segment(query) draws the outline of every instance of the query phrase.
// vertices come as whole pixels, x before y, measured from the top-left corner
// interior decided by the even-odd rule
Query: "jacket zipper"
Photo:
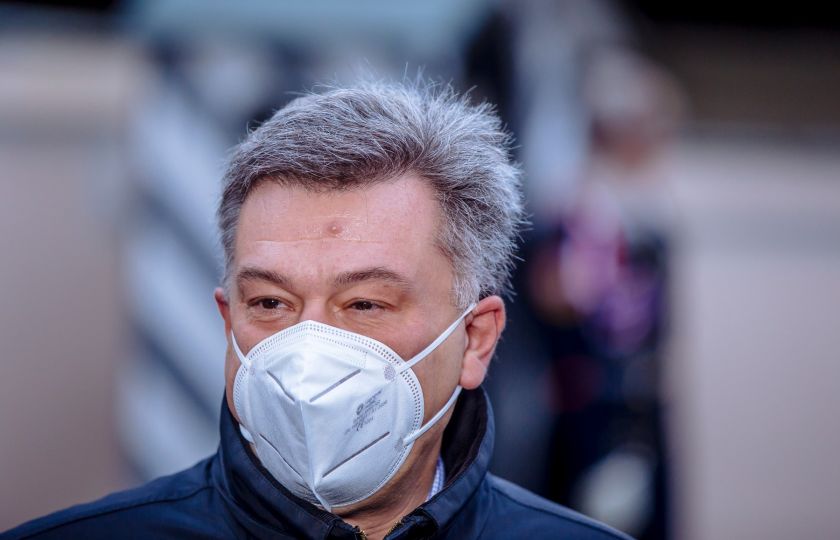
[[[362,540],[368,540],[365,532],[356,525],[356,535],[357,539]],[[386,537],[396,530],[398,526],[402,523],[402,520],[399,520],[389,529],[385,535]]]

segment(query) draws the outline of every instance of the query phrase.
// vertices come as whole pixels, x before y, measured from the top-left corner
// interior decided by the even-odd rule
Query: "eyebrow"
[[[345,286],[366,281],[384,281],[392,283],[405,289],[411,288],[411,283],[406,277],[392,270],[382,267],[373,267],[364,269],[345,272],[338,275],[334,281],[334,285],[339,286]]]
[[[386,281],[405,289],[411,288],[411,283],[406,277],[392,270],[380,266],[344,272],[334,278],[334,286],[346,286],[367,281]],[[236,283],[241,292],[244,282],[251,281],[265,281],[281,287],[288,287],[290,280],[278,272],[258,267],[247,266],[241,269],[236,276]]]
[[[289,281],[286,277],[274,271],[257,267],[252,267],[248,266],[243,268],[237,273],[236,280],[237,286],[241,294],[244,283],[248,281],[264,281],[272,283],[278,286],[284,287],[288,285]]]

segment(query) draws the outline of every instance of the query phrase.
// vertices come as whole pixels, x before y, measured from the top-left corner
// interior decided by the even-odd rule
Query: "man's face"
[[[461,313],[452,303],[452,265],[435,243],[442,213],[429,185],[411,174],[396,179],[346,191],[313,192],[267,181],[254,188],[242,207],[238,225],[229,298],[223,300],[217,292],[228,335],[232,327],[242,351],[246,353],[259,341],[283,329],[306,320],[314,320],[374,338],[386,344],[405,359],[412,357],[437,337]],[[425,422],[444,405],[462,376],[462,362],[469,338],[462,326],[428,358],[413,367],[424,391]],[[228,350],[226,362],[227,400],[233,413],[232,387],[240,361]]]

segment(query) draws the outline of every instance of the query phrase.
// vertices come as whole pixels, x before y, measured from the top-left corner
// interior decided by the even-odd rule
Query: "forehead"
[[[253,264],[272,267],[283,266],[283,271],[297,270],[326,274],[339,272],[355,265],[384,265],[410,273],[416,265],[433,256],[429,251],[436,251],[438,256],[443,256],[435,245],[440,221],[440,208],[428,183],[415,175],[408,174],[394,179],[342,191],[311,191],[298,186],[265,181],[254,188],[247,198],[241,210],[236,236],[235,261],[238,265]]]

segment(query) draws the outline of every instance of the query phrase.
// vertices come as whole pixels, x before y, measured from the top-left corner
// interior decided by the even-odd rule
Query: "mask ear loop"
[[[246,367],[250,367],[250,362],[245,355],[244,355],[239,347],[232,329],[231,329],[230,333],[231,341],[234,351],[238,358],[242,364],[246,365]]]
[[[402,373],[409,369],[427,356],[449,337],[459,325],[463,318],[473,310],[477,304],[473,303],[436,339],[429,345],[407,362],[399,369],[398,373]],[[407,446],[412,443],[421,436],[438,422],[454,404],[462,390],[461,386],[457,385],[453,393],[445,405],[424,425],[414,432],[409,434],[402,439],[403,446]]]
[[[230,335],[233,348],[235,353],[240,361],[246,368],[250,368],[251,363],[242,352],[238,345],[232,329],[231,330]],[[239,428],[241,434],[245,440],[251,444],[256,444],[253,436],[245,426],[240,423]]]
[[[441,334],[431,343],[421,351],[401,366],[397,371],[398,375],[411,368],[426,357],[448,338],[458,326],[464,317],[468,314],[475,308],[477,304],[473,303]]]
[[[463,388],[459,384],[455,389],[452,395],[447,402],[427,423],[417,430],[403,438],[403,446],[407,446],[412,443],[437,423],[448,410],[456,401]]]

